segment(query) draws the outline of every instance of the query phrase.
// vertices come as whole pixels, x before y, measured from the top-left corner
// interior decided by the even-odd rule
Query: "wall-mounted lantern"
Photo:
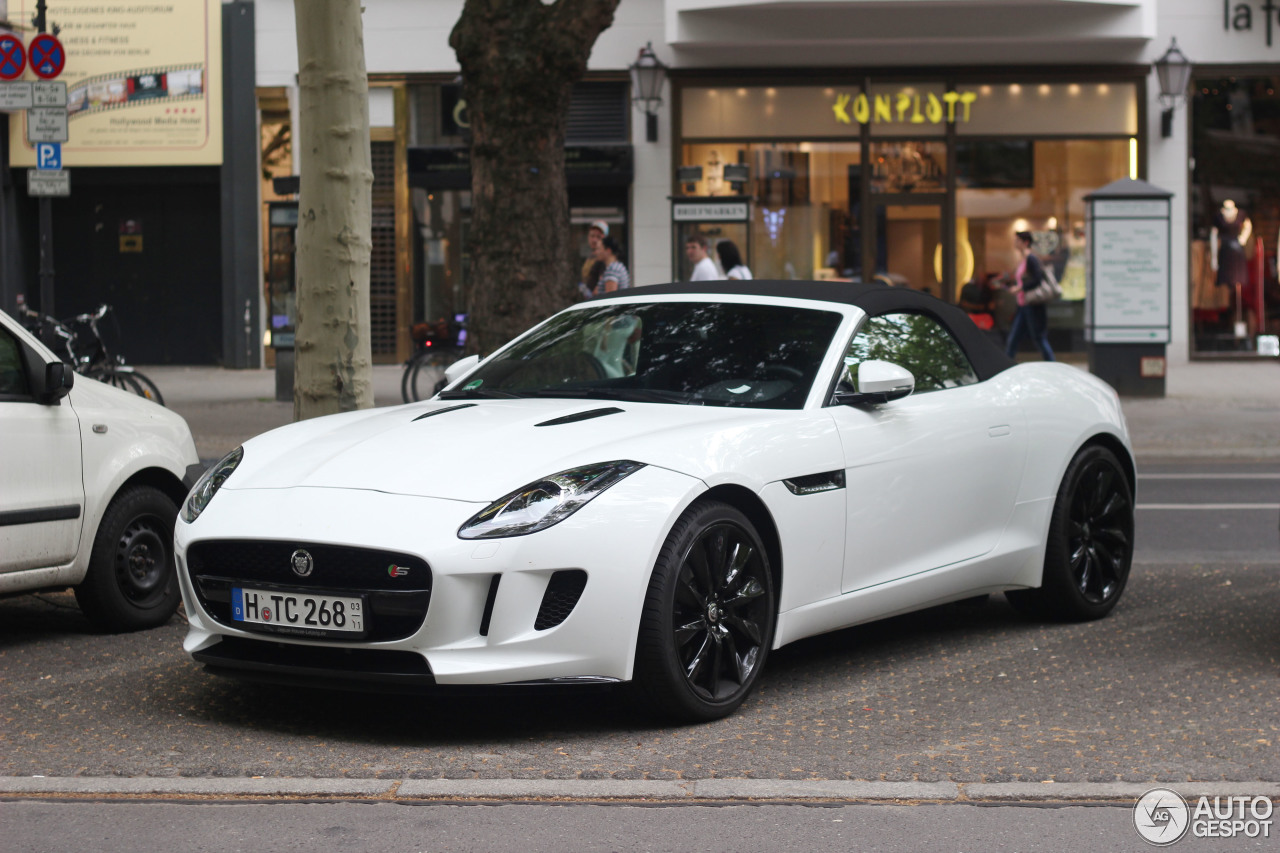
[[[640,50],[637,59],[629,68],[632,84],[633,102],[642,107],[646,115],[646,141],[651,142],[658,142],[658,117],[657,112],[662,103],[662,90],[665,82],[667,68],[654,53],[651,42]]]
[[[1161,118],[1161,138],[1170,138],[1172,134],[1174,109],[1178,103],[1185,100],[1185,94],[1191,74],[1192,64],[1178,47],[1174,37],[1169,49],[1154,63],[1160,87],[1160,101],[1164,108]]]

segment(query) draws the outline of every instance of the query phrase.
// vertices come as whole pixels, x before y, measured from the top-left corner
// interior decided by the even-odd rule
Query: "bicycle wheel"
[[[112,368],[103,368],[99,367],[87,370],[84,375],[88,377],[123,390],[142,395],[140,387],[132,378]]]
[[[427,399],[434,395],[444,377],[444,367],[439,357],[428,357],[420,360],[415,367],[411,380],[411,391],[414,401]]]
[[[416,402],[417,398],[411,395],[413,384],[412,380],[417,367],[421,360],[427,356],[427,353],[419,351],[412,356],[405,364],[401,380],[401,389],[402,399],[404,403]]]
[[[141,382],[136,379],[134,373],[122,371],[114,368],[108,369],[97,368],[87,372],[85,375],[120,389],[145,398],[151,399]]]
[[[135,380],[139,388],[135,393],[163,406],[164,402],[159,390],[155,383],[139,371],[131,367],[123,366],[117,368],[117,372],[128,376]]]

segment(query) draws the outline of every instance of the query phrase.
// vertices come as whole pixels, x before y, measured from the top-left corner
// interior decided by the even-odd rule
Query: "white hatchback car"
[[[107,631],[128,631],[164,624],[180,602],[172,544],[177,508],[202,470],[189,428],[180,416],[143,398],[92,380],[75,381],[75,374],[10,316],[0,311],[0,497],[0,595],[73,587],[80,607],[97,628]]]

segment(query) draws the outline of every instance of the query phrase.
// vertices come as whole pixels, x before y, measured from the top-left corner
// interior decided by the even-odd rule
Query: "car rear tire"
[[[98,529],[85,579],[74,591],[83,612],[99,630],[115,633],[158,626],[167,622],[177,608],[180,598],[172,543],[178,508],[167,495],[154,487],[135,485],[122,490],[107,507]]]
[[[770,563],[760,537],[746,516],[726,503],[708,500],[695,503],[678,520],[657,557],[642,613],[632,688],[637,697],[660,717],[685,722],[707,721],[729,715],[744,701],[758,679],[773,640],[776,610]]]
[[[1104,617],[1117,605],[1126,585],[1133,555],[1134,501],[1127,474],[1115,455],[1104,447],[1094,445],[1082,449],[1071,462],[1059,488],[1050,523],[1042,581],[1040,588],[1006,592],[1007,600],[1027,616],[1065,621],[1085,621]]]

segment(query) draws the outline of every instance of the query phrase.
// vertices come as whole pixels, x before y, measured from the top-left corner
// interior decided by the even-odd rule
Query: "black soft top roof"
[[[964,311],[924,292],[905,287],[834,281],[755,280],[715,280],[654,285],[627,289],[596,297],[594,301],[605,301],[622,297],[681,295],[739,295],[768,298],[789,298],[839,303],[856,306],[872,316],[901,312],[921,313],[934,317],[950,330],[970,359],[979,378],[985,380],[1014,365],[1014,361],[1008,358],[972,321]]]

